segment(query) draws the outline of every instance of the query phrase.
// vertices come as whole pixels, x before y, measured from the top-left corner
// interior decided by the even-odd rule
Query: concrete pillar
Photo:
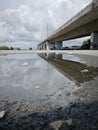
[[[59,42],[55,42],[55,48],[56,50],[60,50],[62,47],[62,41],[57,41]]]
[[[41,45],[41,49],[43,50],[43,45]]]
[[[94,49],[97,50],[98,48],[98,32],[95,32],[91,33],[91,42],[90,49]]]
[[[45,50],[47,50],[47,44],[45,42]]]
[[[43,50],[45,50],[45,42],[43,45]]]
[[[47,44],[46,50],[54,50],[55,46],[55,44],[53,43],[47,42],[46,46]]]
[[[41,50],[43,50],[43,45],[41,45]]]

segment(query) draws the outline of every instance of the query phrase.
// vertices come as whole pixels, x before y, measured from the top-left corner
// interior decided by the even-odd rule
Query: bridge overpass
[[[91,43],[90,48],[93,49],[98,49],[98,0],[93,0],[89,5],[82,10],[76,15],[72,18],[66,23],[58,29],[51,35],[48,37],[38,45],[38,49],[41,50],[48,50],[55,49],[59,50],[62,46],[62,41],[69,40],[82,37],[86,36],[90,36],[91,34]]]

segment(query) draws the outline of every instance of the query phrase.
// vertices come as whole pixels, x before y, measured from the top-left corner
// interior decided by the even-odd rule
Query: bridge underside
[[[50,42],[60,41],[64,40],[62,41],[74,39],[76,38],[79,38],[87,36],[90,36],[92,32],[97,32],[98,30],[98,19],[95,20],[95,21],[88,23],[77,28],[66,33],[63,33],[63,34],[52,39],[49,39]]]

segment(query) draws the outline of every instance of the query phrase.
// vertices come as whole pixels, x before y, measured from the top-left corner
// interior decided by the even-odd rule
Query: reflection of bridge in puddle
[[[98,69],[97,67],[89,66],[88,66],[85,64],[75,61],[68,60],[62,59],[63,55],[61,54],[53,54],[55,53],[51,54],[53,53],[49,54],[45,53],[46,54],[41,54],[39,55],[43,58],[49,63],[55,67],[53,68],[55,68],[67,77],[72,80],[76,83],[76,85],[80,86],[80,84],[91,80],[98,75]]]

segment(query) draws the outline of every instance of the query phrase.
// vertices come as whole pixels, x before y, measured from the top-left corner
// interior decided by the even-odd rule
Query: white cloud
[[[27,0],[23,5],[22,2],[18,8],[7,8],[0,11],[0,42],[5,44],[9,42],[13,42],[12,45],[13,46],[14,42],[16,45],[16,42],[20,43],[25,42],[23,43],[29,42],[33,44],[36,42],[41,41],[46,38],[47,34],[47,23],[48,25],[48,33],[50,34],[63,24],[85,6],[92,0],[83,0],[79,1],[75,0],[35,0],[37,1],[31,0]],[[0,0],[0,8],[2,4],[2,3]],[[13,2],[13,6],[15,6],[14,4]]]

